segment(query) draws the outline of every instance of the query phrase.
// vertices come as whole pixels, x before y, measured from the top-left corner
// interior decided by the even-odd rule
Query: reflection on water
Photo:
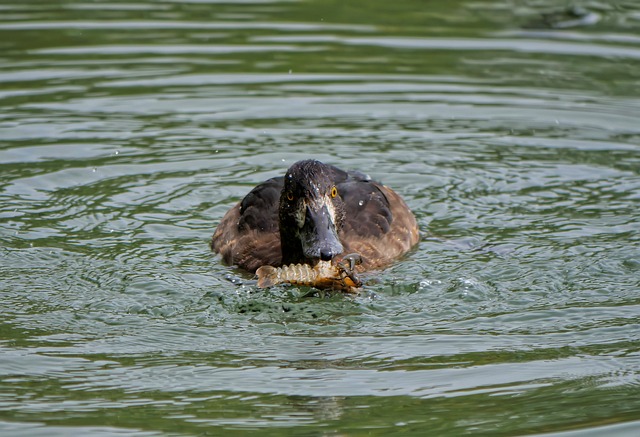
[[[573,430],[573,434],[637,435],[639,428],[640,253],[640,168],[638,7],[628,4],[615,9],[595,4],[564,10],[547,1],[524,7],[518,3],[454,1],[440,4],[363,2],[69,2],[59,5],[35,1],[0,5],[0,260],[0,351],[0,432],[9,435],[194,435],[235,432],[386,433],[396,428],[408,433],[513,435]],[[209,253],[208,240],[221,216],[259,181],[283,173],[293,161],[310,157],[371,174],[402,194],[417,216],[424,236],[416,250],[386,270],[366,274],[366,292],[358,296],[314,295],[290,286],[259,291],[244,281],[251,276],[223,264]]]

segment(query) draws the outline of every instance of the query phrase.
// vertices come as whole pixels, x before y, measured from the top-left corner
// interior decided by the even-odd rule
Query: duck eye
[[[289,201],[293,201],[294,200],[294,196],[292,192],[288,192],[286,195],[286,196]]]
[[[337,188],[334,186],[333,188],[332,186],[331,193],[331,197],[334,198],[337,196],[338,192]]]

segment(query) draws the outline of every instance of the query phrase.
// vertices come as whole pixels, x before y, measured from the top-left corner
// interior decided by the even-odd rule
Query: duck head
[[[282,249],[282,264],[301,263],[315,264],[319,260],[329,261],[335,256],[343,252],[344,248],[339,239],[338,234],[344,219],[344,205],[336,186],[333,168],[318,161],[312,160],[307,160],[294,163],[287,172],[284,179],[284,186],[280,197],[279,210],[279,221]]]

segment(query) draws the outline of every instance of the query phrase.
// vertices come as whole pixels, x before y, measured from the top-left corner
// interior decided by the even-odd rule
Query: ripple
[[[215,22],[205,21],[201,22],[187,21],[167,21],[141,20],[85,21],[81,20],[65,21],[45,20],[47,21],[31,21],[9,22],[0,23],[0,30],[50,30],[61,29],[114,30],[123,29],[127,30],[136,29],[140,30],[149,29],[250,29],[268,29],[284,31],[344,30],[351,32],[370,32],[375,30],[375,26],[351,24],[329,24],[284,22],[280,23],[274,22],[247,22],[239,21],[235,22],[227,21]]]
[[[373,37],[334,37],[325,35],[317,36],[290,36],[256,37],[253,41],[264,42],[290,42],[325,43],[329,42],[360,46],[375,46],[389,48],[432,50],[484,50],[502,50],[531,53],[557,54],[575,56],[587,56],[614,57],[636,59],[640,58],[640,50],[633,47],[593,44],[584,44],[544,39],[521,39],[477,38],[437,38]]]
[[[169,46],[165,45],[160,46],[156,45],[134,45],[82,47],[43,49],[34,51],[34,54],[53,55],[122,55],[145,54],[214,54],[239,53],[267,51],[269,52],[288,51],[307,51],[311,49],[302,48],[290,45],[273,45],[251,46],[246,44],[235,46],[225,46],[217,44],[212,46],[194,45],[173,45]]]
[[[639,309],[639,193],[637,58],[640,52],[631,9],[595,8],[599,21],[568,30],[518,30],[518,21],[556,7],[548,1],[513,9],[512,5],[442,4],[423,14],[386,4],[384,18],[355,4],[321,9],[313,2],[142,1],[109,4],[70,2],[62,6],[9,4],[1,6],[0,31],[4,36],[0,99],[0,308],[3,325],[0,404],[13,418],[0,424],[8,434],[191,434],[306,429],[310,434],[368,430],[411,433],[517,435],[576,429],[584,433],[634,430],[637,413]],[[310,157],[364,172],[399,191],[416,214],[423,237],[416,248],[388,269],[364,275],[365,292],[355,297],[313,292],[295,287],[254,288],[251,275],[224,265],[207,247],[216,222],[258,182],[282,174],[293,161]]]

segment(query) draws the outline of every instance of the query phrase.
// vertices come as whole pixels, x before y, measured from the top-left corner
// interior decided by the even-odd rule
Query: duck
[[[225,214],[216,228],[210,242],[212,251],[220,255],[224,263],[252,272],[263,266],[279,267],[294,264],[315,266],[320,261],[337,262],[351,254],[358,255],[357,272],[386,267],[407,252],[419,242],[419,231],[416,218],[400,195],[390,188],[358,171],[346,171],[313,159],[297,161],[289,167],[284,176],[274,177],[259,184]]]

